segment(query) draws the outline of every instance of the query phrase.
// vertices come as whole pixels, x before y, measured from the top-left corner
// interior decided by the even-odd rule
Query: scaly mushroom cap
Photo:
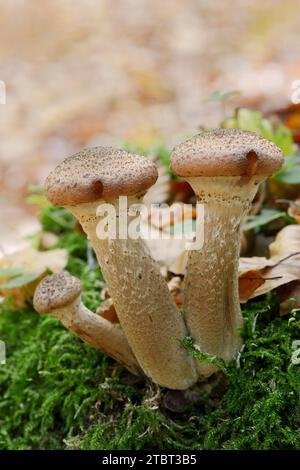
[[[280,168],[283,162],[283,155],[280,149],[273,143],[255,133],[238,129],[217,129],[212,131],[204,132],[176,146],[171,155],[171,167],[175,174],[183,177],[216,176],[268,176],[272,174]]]
[[[48,314],[57,309],[66,307],[76,300],[81,293],[82,289],[82,286],[80,281],[66,272],[52,275],[43,279],[37,287],[34,295],[33,304],[36,311],[40,313]]]
[[[59,205],[76,205],[82,203],[87,203],[96,201],[100,199],[108,200],[116,198],[122,195],[127,196],[131,196],[145,192],[148,188],[154,184],[158,176],[157,169],[154,163],[145,157],[129,153],[128,151],[115,149],[111,147],[96,147],[85,149],[76,154],[67,158],[52,171],[48,177],[45,184],[46,195],[50,202]]]

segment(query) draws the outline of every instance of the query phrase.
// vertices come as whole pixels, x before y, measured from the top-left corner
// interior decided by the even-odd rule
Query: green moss
[[[47,205],[41,205],[41,217],[40,215],[42,225],[44,230],[52,232],[59,235],[67,232],[73,229],[76,223],[74,218],[72,214],[66,209],[62,207],[56,207],[51,205],[45,204]]]
[[[49,317],[40,318],[37,313],[28,310],[16,312],[8,310],[5,306],[1,307],[0,334],[1,339],[5,341],[7,349],[7,364],[0,367],[0,391],[2,399],[0,405],[0,449],[56,448],[64,446],[62,441],[67,435],[78,431],[84,422],[91,406],[97,398],[97,383],[104,378],[107,372],[107,362],[104,356],[93,350],[79,341],[70,333],[61,327],[58,321]]]
[[[198,348],[195,347],[195,342],[194,338],[188,336],[184,338],[182,342],[182,346],[188,351],[189,355],[195,359],[195,360],[199,360],[215,366],[220,370],[227,376],[230,374],[229,369],[224,361],[216,356],[214,356],[210,354],[201,352]]]
[[[291,364],[292,341],[300,337],[300,319],[295,316],[291,322],[287,317],[283,319],[278,316],[276,299],[268,297],[261,301],[249,303],[244,309],[245,325],[245,347],[239,359],[239,368],[235,362],[228,366],[227,383],[227,390],[221,399],[214,400],[204,395],[182,415],[175,415],[148,405],[142,400],[135,405],[124,396],[125,412],[114,413],[115,419],[111,422],[106,414],[98,416],[99,423],[91,425],[83,437],[80,445],[84,448],[103,449],[137,449],[141,448],[170,449],[300,449],[300,366]]]
[[[161,403],[164,392],[150,384],[126,385],[127,373],[104,355],[92,349],[66,330],[54,319],[37,315],[29,304],[23,311],[16,311],[8,300],[0,306],[0,338],[7,343],[7,364],[0,366],[0,449],[45,449],[64,448],[101,449],[300,449],[300,366],[291,363],[293,341],[300,338],[300,315],[296,312],[289,317],[279,318],[277,297],[270,295],[257,302],[250,302],[243,307],[245,345],[238,362],[226,366],[227,388],[222,395],[200,394],[196,402],[179,415],[166,410]],[[95,267],[84,236],[68,228],[60,231],[59,246],[67,248],[70,254],[68,268],[71,273],[81,278],[84,286],[84,301],[92,310],[99,305],[103,280],[99,269]],[[57,218],[54,217],[53,228],[50,222],[55,210],[49,207],[44,208],[43,219],[48,229],[57,229]],[[60,217],[70,217],[60,212]]]

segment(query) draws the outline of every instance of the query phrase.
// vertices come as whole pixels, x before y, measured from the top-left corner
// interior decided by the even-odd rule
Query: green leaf
[[[233,89],[229,90],[216,90],[210,94],[208,98],[207,97],[207,101],[225,101],[231,97],[240,95],[242,93],[238,90],[236,89]]]
[[[287,127],[282,124],[279,124],[276,129],[275,134],[272,140],[280,147],[282,151],[285,155],[289,155],[293,154],[294,150],[294,142],[293,137],[291,132]]]
[[[12,288],[21,287],[39,278],[39,274],[33,273],[31,273],[20,276],[16,277],[13,279],[4,284],[0,284],[0,288],[3,289],[8,289]]]
[[[221,123],[221,127],[227,129],[239,128],[238,123],[238,122],[236,117],[231,117],[226,119]]]
[[[32,194],[28,196],[27,196],[25,200],[27,204],[32,205],[38,205],[40,208],[49,206],[50,205],[45,196],[41,194]]]
[[[276,175],[276,179],[284,183],[289,184],[300,184],[300,166],[293,166],[295,167],[290,167],[282,170],[277,174]]]
[[[257,132],[261,133],[261,131],[264,127],[265,133],[267,130],[267,126],[262,124],[263,118],[262,113],[257,111],[250,110],[246,108],[242,108],[238,110],[237,119],[238,127],[244,130],[248,131]]]
[[[298,155],[288,155],[284,157],[284,163],[283,168],[290,167],[292,167],[296,165],[300,164],[300,156]]]
[[[284,157],[284,163],[282,167],[273,177],[274,178],[279,181],[288,184],[300,184],[300,156],[298,155],[293,155],[289,156]]]
[[[164,165],[168,172],[170,172],[170,155],[164,143],[163,142],[159,142],[155,144],[154,144],[147,149],[146,154],[149,155],[154,155],[159,157]]]
[[[282,124],[276,125],[278,126],[274,128],[270,120],[264,118],[261,112],[256,111],[245,108],[240,108],[237,114],[236,123],[236,127],[248,131],[256,132],[267,139],[272,141],[279,146],[282,151],[285,155],[289,155],[293,154],[294,148],[294,144],[293,137],[291,131],[287,127]],[[233,124],[229,127],[235,127]]]
[[[245,231],[264,226],[273,221],[281,217],[286,217],[286,212],[281,212],[275,209],[268,209],[266,208],[261,211],[259,215],[249,216],[247,218],[247,222],[242,226]]]
[[[12,268],[10,269],[0,269],[0,278],[13,277],[17,276],[21,274],[22,274],[23,270],[22,268]]]

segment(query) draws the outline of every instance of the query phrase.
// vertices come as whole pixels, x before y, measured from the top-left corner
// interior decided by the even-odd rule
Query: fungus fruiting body
[[[81,300],[81,295],[82,287],[80,281],[66,272],[49,276],[42,280],[35,292],[33,301],[34,307],[39,313],[51,315],[59,319],[66,327],[72,331],[83,340],[95,348],[104,352],[127,367],[133,374],[140,374],[141,370],[124,334],[119,325],[110,323],[109,321],[94,313],[84,306]]]
[[[204,243],[202,248],[189,251],[185,283],[184,314],[174,303],[166,282],[141,237],[130,234],[131,223],[140,221],[131,207],[140,205],[143,195],[157,180],[157,168],[151,159],[111,148],[97,147],[84,150],[64,160],[47,178],[45,188],[49,202],[67,207],[78,220],[93,246],[115,307],[120,324],[113,324],[86,309],[80,299],[81,286],[78,280],[64,274],[46,279],[38,288],[34,300],[35,308],[42,313],[50,313],[61,319],[65,326],[98,349],[102,349],[135,373],[144,373],[159,385],[173,389],[185,390],[197,381],[210,375],[217,369],[210,363],[194,360],[183,346],[185,336],[192,336],[201,351],[226,360],[233,359],[242,345],[239,329],[242,325],[238,288],[238,265],[241,225],[260,183],[282,165],[282,153],[276,145],[253,133],[234,129],[205,132],[175,147],[171,156],[171,168],[191,185],[200,203],[204,204]],[[115,227],[111,232],[106,214],[108,204],[115,217]],[[127,198],[125,209],[121,202],[121,196]],[[58,286],[65,280],[65,284],[58,293]],[[125,226],[118,223],[122,215]]]
[[[133,239],[129,237],[121,238],[117,232],[116,237],[98,238],[97,227],[102,218],[100,207],[107,202],[113,205],[118,214],[119,196],[128,196],[129,204],[140,203],[140,198],[157,179],[157,170],[153,162],[145,157],[134,155],[124,151],[111,148],[98,147],[85,150],[65,160],[48,176],[46,183],[46,195],[51,202],[67,207],[79,221],[91,242],[110,291],[122,329],[135,356],[144,373],[157,383],[172,389],[186,389],[198,380],[194,361],[180,343],[188,333],[182,315],[172,300],[167,284],[160,274],[159,268],[152,258],[141,238]],[[128,214],[128,222],[132,215]]]
[[[253,133],[234,129],[220,130],[205,132],[175,147],[171,156],[171,166],[174,172],[185,179],[192,187],[199,202],[204,204],[204,227],[198,227],[199,231],[204,229],[204,243],[202,249],[189,251],[185,283],[185,316],[188,329],[201,351],[229,360],[234,358],[241,346],[239,330],[243,322],[240,310],[238,287],[238,266],[241,224],[257,191],[258,185],[281,166],[283,159],[280,149],[274,144]],[[200,376],[208,376],[214,371],[214,367],[199,361],[197,367]]]

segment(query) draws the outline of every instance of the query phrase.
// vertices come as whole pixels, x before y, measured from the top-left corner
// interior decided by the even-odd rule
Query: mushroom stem
[[[109,321],[95,314],[85,307],[81,300],[81,293],[82,287],[80,281],[66,272],[61,273],[48,276],[41,281],[37,287],[34,294],[33,303],[35,310],[41,314],[47,314],[58,318],[64,325],[67,328],[93,347],[107,354],[126,366],[130,371],[137,375],[142,373],[142,372],[123,332],[120,325],[110,323]]]
[[[167,284],[160,274],[159,267],[151,257],[146,246],[140,238],[134,240],[129,236],[125,239],[120,239],[117,234],[116,239],[99,239],[96,234],[97,225],[101,218],[95,214],[101,201],[94,203],[83,203],[76,206],[67,207],[79,221],[91,242],[111,294],[121,326],[136,357],[145,374],[150,377],[158,384],[173,389],[185,389],[197,382],[197,374],[193,360],[182,346],[181,342],[188,333],[182,315],[172,300]],[[132,197],[127,204],[139,203],[139,199]],[[118,214],[119,204],[118,200],[114,200],[113,204]]]
[[[125,366],[131,372],[136,375],[142,375],[142,372],[123,332],[120,325],[112,323],[98,315],[92,312],[78,299],[67,307],[52,312],[52,315],[57,317],[63,324],[67,328],[92,347],[103,352]]]
[[[260,177],[253,178],[237,177],[189,177],[185,179],[189,182],[197,196],[199,202],[204,204],[204,244],[201,250],[189,251],[185,283],[185,310],[187,325],[191,335],[202,351],[227,360],[233,359],[239,350],[242,342],[239,334],[239,330],[243,323],[240,309],[238,285],[238,266],[240,243],[240,229],[242,221],[255,195],[259,183],[266,178]],[[207,376],[215,371],[215,367],[200,361],[196,366],[200,375]],[[202,230],[203,226],[196,229]]]

